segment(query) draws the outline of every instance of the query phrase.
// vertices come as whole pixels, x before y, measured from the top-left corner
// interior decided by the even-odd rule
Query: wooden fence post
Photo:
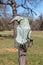
[[[19,60],[19,65],[27,65],[27,51],[23,51],[25,50],[23,48],[19,48],[18,50]]]

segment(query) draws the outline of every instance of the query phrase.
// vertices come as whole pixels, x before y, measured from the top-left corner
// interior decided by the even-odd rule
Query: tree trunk
[[[15,0],[11,0],[12,4],[12,7],[13,17],[17,15],[16,7],[16,3]],[[14,39],[16,35],[16,23],[18,22],[14,21],[13,23],[14,35]]]
[[[11,0],[12,4],[12,6],[13,16],[16,16],[17,14],[16,8],[16,4],[15,0]]]

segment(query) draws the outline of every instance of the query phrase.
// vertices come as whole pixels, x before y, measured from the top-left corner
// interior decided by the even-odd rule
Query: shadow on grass
[[[1,39],[2,37],[5,38],[14,38],[14,36],[12,35],[2,35],[0,34]]]

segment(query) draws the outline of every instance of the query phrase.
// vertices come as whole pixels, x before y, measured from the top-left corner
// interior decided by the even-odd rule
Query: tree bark
[[[13,17],[17,15],[16,4],[15,0],[11,0],[12,6]],[[17,21],[14,21],[13,23],[14,35],[14,39],[16,35],[16,29]]]
[[[15,0],[11,0],[12,4],[12,6],[13,16],[16,16],[17,15],[16,4]]]

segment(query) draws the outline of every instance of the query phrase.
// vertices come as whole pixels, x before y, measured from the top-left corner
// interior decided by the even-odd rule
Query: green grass
[[[31,33],[31,37],[33,38],[33,46],[28,48],[27,53],[27,65],[43,65],[43,31],[34,31]],[[8,38],[2,37],[0,37],[0,65],[18,65],[18,52],[14,53],[16,52],[11,52],[5,49],[9,48],[8,49],[14,48],[14,38],[10,37],[11,38],[6,37]],[[0,32],[1,35],[13,35],[13,32],[12,31],[8,32],[10,31],[2,31],[4,32]]]

